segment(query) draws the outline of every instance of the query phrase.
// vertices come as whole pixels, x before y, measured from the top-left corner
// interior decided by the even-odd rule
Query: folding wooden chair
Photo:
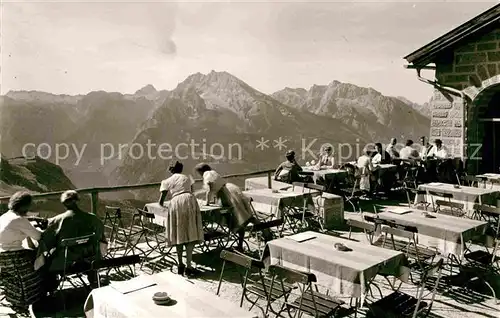
[[[394,318],[401,318],[408,317],[415,318],[421,314],[428,316],[431,310],[435,296],[435,294],[440,282],[443,263],[443,258],[435,264],[427,266],[424,270],[415,296],[399,291],[395,291],[379,300],[369,305],[369,312],[367,313],[367,317]],[[434,285],[431,291],[424,294],[427,290],[425,286],[429,285],[431,277],[436,277],[434,281]]]
[[[409,208],[423,209],[423,210],[427,211],[428,207],[432,204],[428,202],[427,202],[426,198],[427,192],[424,190],[413,189],[409,188],[405,188],[406,195]],[[415,203],[416,198],[420,198],[417,203],[416,201]]]
[[[298,213],[289,215],[289,217],[293,218],[305,228],[310,228],[318,230],[324,232],[324,224],[323,220],[314,206],[313,210],[307,209],[307,198],[304,198],[304,202],[303,206],[302,213]],[[315,190],[322,191],[326,190],[324,186],[308,183],[293,182],[292,184],[295,191],[295,187],[301,188],[303,193],[307,194],[312,192],[309,190]]]
[[[466,175],[464,178],[466,182],[466,185],[472,187],[480,187],[486,188],[486,184],[487,178],[485,177],[481,177]]]
[[[105,209],[105,215],[103,221],[106,233],[105,233],[110,245],[107,252],[108,256],[113,257],[119,252],[124,252],[127,246],[127,231],[124,225],[122,217],[122,212],[120,207],[106,206]]]
[[[475,204],[472,217],[474,219],[487,221],[492,233],[494,233],[494,237],[500,237],[500,208],[494,206]]]
[[[272,280],[264,275],[262,272],[265,267],[262,261],[255,259],[243,254],[230,252],[226,250],[223,250],[220,255],[223,262],[216,294],[219,295],[223,279],[224,271],[228,262],[236,266],[240,279],[240,283],[242,287],[242,292],[240,300],[240,307],[242,306],[245,299],[252,304],[250,310],[255,306],[260,299],[267,300],[267,305],[265,310],[259,306],[265,317],[267,317],[267,313],[270,309],[274,313],[276,313],[270,304],[276,300],[281,298],[289,294],[294,287],[289,285],[284,285],[284,288],[279,288],[276,286],[272,286]],[[251,300],[248,296],[256,296],[256,300]],[[254,277],[250,276],[254,273]]]
[[[277,237],[282,237],[282,230],[284,223],[283,219],[271,219],[273,220],[266,221],[256,224],[250,225],[247,229],[251,236],[255,237],[260,258],[261,256],[262,258],[265,245],[267,241],[264,233],[271,233],[273,239]],[[271,230],[276,228],[277,235]]]
[[[437,200],[433,198],[438,197],[443,199],[446,201],[451,202],[452,197],[453,199],[453,194],[449,193],[434,191],[428,191],[427,194],[431,196],[431,202],[433,211],[436,212],[436,206],[435,202]]]
[[[297,271],[278,265],[271,265],[269,268],[269,273],[272,277],[271,288],[279,287],[283,293],[290,284],[297,284],[299,289],[299,296],[292,301],[289,294],[285,294],[284,298],[285,302],[284,305],[290,316],[292,309],[296,311],[295,315],[299,314],[299,318],[304,313],[317,317],[330,317],[335,315],[339,310],[344,302],[331,296],[319,292],[317,286],[313,289],[313,284],[317,281],[315,275],[310,273],[304,273]],[[268,302],[268,307],[270,306],[270,302]]]
[[[381,231],[383,234],[378,240],[373,243],[374,246],[378,246],[384,248],[403,252],[409,260],[414,262],[410,262],[409,266],[417,265],[420,269],[424,268],[426,262],[432,262],[439,252],[435,249],[418,244],[417,237],[418,231],[416,227],[399,225],[394,222],[380,220],[385,223],[381,226]],[[412,276],[409,277],[413,280]]]
[[[371,245],[373,242],[373,238],[376,231],[376,224],[357,220],[353,219],[346,219],[346,223],[349,227],[349,229],[348,238],[351,239],[351,233],[353,228],[360,229],[363,231]]]
[[[137,208],[137,213],[134,217],[138,223],[140,228],[138,242],[143,238],[149,250],[143,252],[143,259],[140,268],[142,269],[149,256],[156,252],[158,255],[153,258],[160,258],[160,261],[169,258],[174,265],[178,265],[176,260],[170,253],[173,248],[172,246],[168,246],[167,240],[165,236],[165,228],[154,223],[155,215],[153,213]],[[152,270],[155,270],[158,262],[155,262]]]
[[[495,303],[499,303],[496,296],[495,288],[493,288],[490,282],[491,277],[496,282],[500,273],[500,256],[497,254],[500,249],[500,239],[487,236],[483,236],[483,244],[484,250],[478,250],[469,252],[464,254],[464,258],[468,261],[467,264],[462,264],[460,267],[460,272],[464,274],[467,279],[466,284],[476,279],[482,281],[491,290]],[[490,247],[492,251],[489,251]]]
[[[89,286],[83,279],[82,275],[92,272],[91,263],[96,260],[98,256],[99,244],[98,240],[96,237],[95,233],[87,235],[73,238],[68,238],[61,240],[59,247],[64,249],[64,254],[63,269],[62,273],[58,273],[60,277],[59,282],[58,290],[61,295],[65,310],[65,299],[63,289],[65,281],[69,281],[74,288],[81,287],[76,285],[72,281],[68,279],[70,276],[74,276],[79,279],[85,289],[90,290]],[[68,263],[68,251],[82,251],[88,249],[90,255],[82,255],[85,257],[80,260],[73,263]]]

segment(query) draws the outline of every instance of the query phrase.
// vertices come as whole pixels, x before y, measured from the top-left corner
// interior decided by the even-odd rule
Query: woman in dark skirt
[[[239,251],[243,249],[244,236],[246,227],[249,223],[258,224],[260,222],[254,214],[250,201],[244,196],[240,188],[234,184],[228,183],[215,171],[207,164],[201,163],[194,168],[203,177],[203,181],[206,191],[206,201],[208,205],[211,201],[211,197],[219,198],[224,207],[231,207],[232,215],[229,226],[231,230],[239,235],[238,246]],[[271,232],[266,232],[265,235],[266,241],[272,238]]]
[[[18,192],[11,196],[8,206],[9,210],[0,217],[0,266],[1,270],[0,275],[6,299],[12,306],[27,309],[27,307],[40,299],[43,293],[42,288],[40,272],[34,270],[34,264],[36,256],[35,246],[32,240],[38,241],[41,236],[41,232],[34,227],[26,217],[28,211],[32,202],[32,196],[26,192]],[[25,249],[21,243],[26,239],[29,247],[34,249]]]

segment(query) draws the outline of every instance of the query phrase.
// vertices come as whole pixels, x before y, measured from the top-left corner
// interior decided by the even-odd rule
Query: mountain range
[[[335,146],[344,143],[355,145],[370,142],[387,142],[391,137],[416,139],[429,133],[430,120],[424,106],[418,105],[402,98],[385,96],[373,89],[335,81],[327,85],[315,85],[310,88],[287,88],[269,95],[262,93],[230,73],[213,71],[207,74],[192,74],[172,90],[157,90],[150,84],[132,94],[125,94],[100,91],[78,96],[58,95],[33,91],[11,91],[1,98],[1,150],[4,156],[11,157],[20,156],[22,147],[27,143],[70,144],[79,150],[86,145],[83,156],[76,166],[78,157],[74,152],[59,163],[77,187],[160,181],[166,176],[166,166],[177,157],[167,158],[140,156],[133,152],[148,144],[167,144],[174,148],[179,145],[177,156],[189,172],[193,165],[201,161],[207,161],[223,174],[275,167],[281,161],[285,150],[294,148],[300,161],[310,160],[310,152],[302,158],[302,148],[308,144],[313,152],[317,152],[321,144],[327,142]],[[101,146],[106,144],[107,150],[114,149],[114,153],[108,152],[103,163]],[[258,149],[260,139],[268,141],[264,150]],[[193,151],[183,144],[200,144]],[[286,142],[283,148],[276,142],[280,137]]]

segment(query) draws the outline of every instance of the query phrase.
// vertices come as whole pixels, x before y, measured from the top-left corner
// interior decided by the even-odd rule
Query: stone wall
[[[455,49],[441,54],[436,61],[436,78],[439,83],[465,92],[474,99],[470,103],[458,97],[436,90],[431,102],[432,113],[430,135],[431,139],[441,139],[446,146],[458,157],[467,157],[469,150],[466,144],[481,143],[482,139],[475,126],[477,119],[476,114],[480,112],[475,108],[483,106],[474,101],[475,97],[489,86],[497,83],[500,72],[500,27],[474,37]]]

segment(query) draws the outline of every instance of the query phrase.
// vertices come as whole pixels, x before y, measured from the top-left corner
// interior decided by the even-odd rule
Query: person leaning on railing
[[[40,240],[42,233],[32,225],[26,216],[32,203],[32,197],[29,193],[21,191],[16,193],[11,196],[8,206],[9,210],[0,217],[0,274],[2,287],[6,298],[14,307],[26,308],[41,298],[43,294],[40,273],[34,269],[34,265],[36,254],[34,241]],[[30,249],[26,249],[21,243],[26,240]]]
[[[76,191],[72,190],[68,190],[61,195],[61,202],[67,209],[67,211],[48,220],[48,225],[41,238],[38,256],[43,258],[43,272],[46,286],[50,286],[49,289],[56,289],[58,285],[56,276],[74,264],[85,265],[89,265],[92,260],[98,259],[105,255],[107,250],[107,241],[104,234],[104,223],[95,215],[81,210],[78,205],[79,197]],[[79,247],[74,247],[68,251],[67,257],[65,259],[65,248],[61,247],[61,242],[65,239],[72,239],[85,236],[95,234],[93,244],[86,245]],[[88,272],[87,276],[90,283],[95,285],[97,277],[95,273]]]

